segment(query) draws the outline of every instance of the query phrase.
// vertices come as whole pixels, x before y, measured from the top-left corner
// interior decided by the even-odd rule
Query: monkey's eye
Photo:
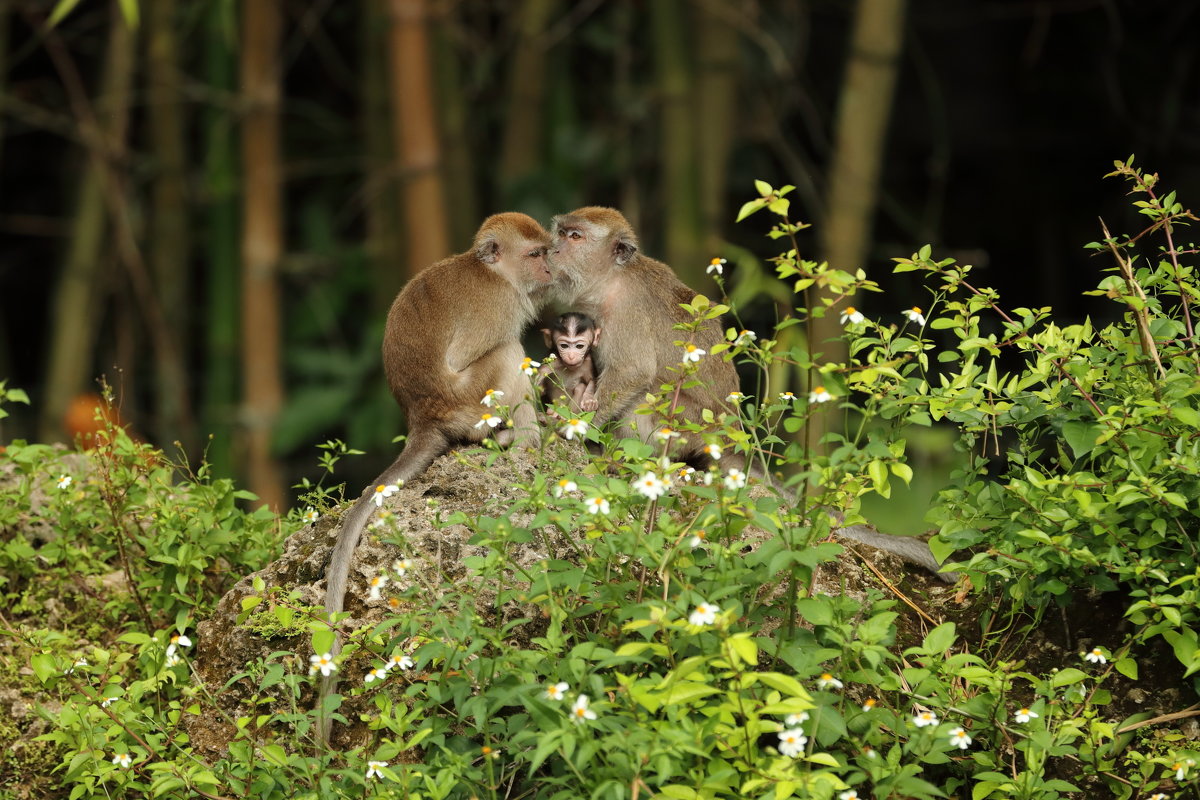
[[[571,230],[568,234],[571,239],[577,240],[583,238],[582,233],[576,230]]]

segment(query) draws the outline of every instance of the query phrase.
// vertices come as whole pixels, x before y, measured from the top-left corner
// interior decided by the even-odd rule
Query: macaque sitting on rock
[[[595,411],[599,406],[595,391],[596,371],[591,351],[599,338],[600,330],[589,316],[575,312],[569,312],[560,316],[542,330],[547,346],[551,348],[553,360],[549,359],[539,370],[538,382],[544,403],[566,403],[575,411]]]

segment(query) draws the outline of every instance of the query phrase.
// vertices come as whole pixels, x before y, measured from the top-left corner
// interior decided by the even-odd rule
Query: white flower
[[[725,398],[726,402],[737,404],[746,399],[745,395],[739,391],[732,392]]]
[[[1150,796],[1148,800],[1170,800],[1169,795],[1159,792],[1161,793],[1156,793]]]
[[[717,444],[713,443],[709,443],[702,448],[702,452],[715,461],[719,460],[721,457],[721,447]]]
[[[685,466],[679,469],[676,474],[677,480],[685,483],[690,482],[696,471],[693,467]]]
[[[655,433],[655,437],[661,442],[666,442],[673,438],[678,438],[681,434],[668,427],[659,428]]]
[[[913,718],[913,722],[918,728],[938,724],[938,719],[936,714],[930,711],[922,711]]]
[[[583,437],[589,427],[585,421],[578,419],[573,419],[568,421],[566,425],[562,428],[562,432],[565,438],[570,440],[577,436]]]
[[[922,327],[926,324],[926,320],[920,307],[915,306],[910,309],[904,310],[902,313],[909,321],[913,322]]]
[[[533,361],[531,358],[527,357],[521,362],[520,369],[526,376],[532,376],[536,374],[537,370],[541,365],[539,362]]]
[[[178,646],[181,647],[188,647],[192,646],[192,642],[189,637],[184,634],[177,634],[172,635],[170,638],[170,647]]]
[[[736,468],[731,468],[728,472],[724,479],[724,485],[731,490],[736,490],[745,486],[747,482],[747,478],[746,474]]]
[[[112,759],[112,763],[118,767],[127,768],[131,765],[132,761],[130,754],[122,752],[122,753],[115,753]]]
[[[601,497],[590,497],[585,500],[585,506],[588,513],[595,515],[607,515],[610,510],[610,505],[608,501]]]
[[[706,354],[706,351],[697,347],[693,344],[690,343],[685,346],[685,353],[683,357],[683,363],[694,362],[698,363],[701,357]]]
[[[366,779],[377,778],[381,779],[385,776],[381,769],[388,766],[388,762],[384,761],[368,761],[368,769],[366,773]]]
[[[500,398],[504,396],[504,392],[500,390],[488,389],[481,401],[482,404],[488,407],[493,407],[498,405]]]
[[[414,668],[414,660],[408,655],[397,652],[393,653],[383,669],[388,670],[395,668],[402,670],[408,670]]]
[[[708,486],[712,485],[714,479],[718,472],[714,465],[712,466],[703,474],[702,479],[704,485]]]
[[[166,653],[165,662],[165,666],[169,668],[179,665],[182,661],[181,657],[175,652],[170,650]]]
[[[387,675],[387,671],[386,667],[382,668],[374,667],[368,671],[364,677],[364,683],[370,683],[377,680],[383,681]]]
[[[310,675],[315,675],[318,671],[324,676],[328,676],[337,671],[337,668],[333,661],[332,653],[327,653],[320,655],[315,655],[310,656]]]
[[[1195,765],[1195,761],[1189,758],[1184,761],[1178,762],[1172,765],[1171,769],[1175,771],[1175,781],[1181,781],[1185,779],[1188,768]]]
[[[723,258],[713,258],[710,263],[706,268],[706,273],[711,274],[722,275],[724,266],[727,262],[727,260]]]
[[[586,694],[580,694],[574,703],[571,711],[573,720],[577,722],[582,722],[586,720],[593,720],[597,718],[596,713],[589,709],[589,700]]]
[[[315,509],[309,508],[301,517],[302,521],[311,524],[316,522],[320,518],[320,514]]]
[[[836,689],[842,689],[844,684],[830,673],[822,673],[817,680],[817,685],[819,689],[823,690],[831,688]]]
[[[578,487],[577,484],[572,480],[568,479],[560,479],[555,485],[553,490],[555,497],[563,497],[565,493],[577,491]]]
[[[486,426],[493,429],[499,426],[503,421],[500,416],[488,413],[484,413],[474,427],[479,428]]]
[[[1104,654],[1100,648],[1096,647],[1083,656],[1087,661],[1094,663],[1105,664],[1107,660]]]
[[[873,710],[877,705],[877,700],[873,698],[869,698],[861,705],[861,710],[864,712],[868,712]]]
[[[393,511],[386,509],[379,511],[375,520],[371,523],[370,527],[374,529],[379,529],[387,527],[392,523],[394,516]]]
[[[856,790],[852,789],[839,793],[838,800],[860,800],[859,796]]]
[[[375,601],[380,600],[382,588],[385,587],[388,581],[388,576],[384,573],[371,578],[369,582],[369,601]]]
[[[818,385],[813,388],[809,395],[808,399],[810,403],[822,403],[827,402],[833,399],[833,397],[824,386]]]
[[[962,727],[956,727],[949,732],[949,741],[951,745],[963,750],[967,749],[973,740]]]
[[[382,507],[384,499],[389,497],[399,491],[399,484],[390,484],[386,485],[377,485],[374,492],[373,500],[378,507]]]
[[[109,697],[102,700],[101,704],[101,708],[107,708],[118,698],[114,697]]]
[[[696,626],[701,626],[713,624],[720,609],[717,605],[702,601],[695,606],[688,619],[689,624]]]
[[[57,483],[57,488],[62,489],[68,489],[74,479],[69,475],[63,474],[59,479]]]
[[[669,487],[667,482],[658,478],[654,472],[648,472],[644,474],[633,483],[633,488],[639,493],[652,500],[656,499],[666,493]]]
[[[699,530],[688,539],[688,545],[694,549],[701,546],[706,543],[707,533],[703,530]]]
[[[734,346],[744,346],[758,339],[757,335],[753,331],[747,330],[741,330],[734,341]]]
[[[79,658],[69,667],[65,671],[64,669],[64,674],[70,674],[74,673],[76,667],[89,666],[88,661],[84,658]]]
[[[840,321],[844,326],[848,324],[856,325],[862,323],[865,319],[862,313],[857,310],[854,306],[848,306],[841,312]]]
[[[1040,716],[1028,708],[1020,708],[1015,715],[1015,721],[1019,723],[1026,723],[1033,719],[1037,718]]]
[[[412,563],[410,559],[406,558],[396,558],[392,564],[392,570],[400,577],[404,577],[408,569],[412,569]]]
[[[780,401],[787,402],[793,402],[796,398],[793,392],[789,391],[785,391],[779,393],[778,397]]]
[[[801,712],[799,713],[791,714],[786,717],[784,723],[785,727],[790,728],[797,728],[801,726],[803,722],[807,721],[810,715],[806,712]]]
[[[795,757],[803,753],[808,740],[801,730],[797,728],[782,731],[778,734],[779,740],[778,750],[781,754],[788,757]]]
[[[545,696],[548,700],[556,701],[562,700],[570,686],[565,682],[559,682],[546,687]]]

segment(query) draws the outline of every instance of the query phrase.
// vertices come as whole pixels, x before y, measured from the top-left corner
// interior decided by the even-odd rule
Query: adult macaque
[[[547,327],[542,329],[545,340],[555,359],[543,365],[539,370],[539,382],[544,403],[560,402],[563,397],[574,411],[595,411],[598,407],[595,391],[596,371],[591,351],[600,337],[600,330],[591,318],[577,312],[569,312],[559,316]]]
[[[396,298],[388,314],[382,347],[384,369],[391,391],[407,418],[408,434],[403,450],[346,513],[326,573],[326,611],[331,615],[342,611],[352,556],[373,508],[377,488],[410,480],[422,474],[434,460],[455,445],[481,442],[494,431],[480,419],[487,410],[480,402],[489,389],[503,393],[501,402],[511,407],[511,427],[497,428],[496,437],[501,444],[522,443],[536,436],[536,416],[530,397],[530,382],[520,369],[524,354],[520,339],[523,329],[533,320],[552,276],[546,257],[551,241],[546,231],[533,219],[521,213],[505,213],[486,218],[476,235],[472,249],[431,265],[414,277]],[[320,694],[321,701],[336,688],[336,676],[324,679]],[[323,717],[319,733],[327,740],[331,721]]]
[[[594,421],[597,425],[614,420],[620,423],[617,436],[633,436],[635,408],[664,384],[679,382],[685,349],[675,342],[684,340],[707,353],[724,338],[718,320],[707,320],[693,335],[673,327],[693,320],[679,305],[691,302],[696,293],[683,284],[668,266],[640,253],[637,237],[624,217],[613,208],[587,207],[554,218],[553,227],[554,247],[549,260],[558,273],[555,292],[561,302],[592,317],[604,334],[596,344],[594,353],[601,367],[595,392],[599,405]],[[703,356],[698,363],[697,386],[679,390],[678,406],[685,420],[700,421],[702,410],[732,411],[725,399],[739,387],[733,364],[717,356]],[[704,463],[703,442],[696,436],[677,453],[677,458]],[[638,433],[644,440],[652,434],[656,426],[643,424]]]

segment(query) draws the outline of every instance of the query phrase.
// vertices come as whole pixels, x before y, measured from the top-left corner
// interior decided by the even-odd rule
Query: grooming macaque
[[[708,353],[723,339],[719,320],[708,320],[693,334],[673,328],[677,324],[691,322],[693,318],[679,304],[691,302],[696,294],[679,280],[669,266],[641,254],[636,236],[625,218],[612,208],[589,207],[556,217],[553,224],[554,248],[550,255],[551,265],[562,274],[556,276],[555,292],[559,301],[590,316],[604,333],[593,350],[601,368],[594,390],[599,406],[593,423],[618,422],[617,436],[634,436],[635,410],[648,393],[657,393],[662,385],[682,381],[680,367],[686,349],[675,342],[684,341]],[[703,356],[698,363],[697,386],[679,390],[678,407],[684,420],[699,421],[703,410],[733,412],[724,398],[739,387],[734,365],[718,356]],[[695,437],[676,454],[685,461],[706,462],[701,438]],[[636,434],[646,440],[657,427],[644,418]]]
[[[598,407],[595,391],[596,372],[591,352],[600,336],[600,330],[591,318],[576,312],[568,312],[558,317],[546,328],[541,330],[554,358],[539,369],[539,383],[544,403],[565,403],[576,411],[595,411]]]
[[[372,509],[377,486],[400,484],[421,475],[435,459],[456,445],[482,442],[493,430],[479,422],[488,409],[480,404],[489,389],[503,392],[502,402],[511,408],[511,427],[497,428],[496,437],[501,444],[524,443],[536,436],[536,421],[529,381],[520,368],[524,353],[520,339],[523,329],[535,318],[540,300],[552,281],[546,255],[551,243],[547,232],[533,219],[520,213],[505,213],[486,218],[476,235],[472,249],[431,265],[414,277],[397,296],[388,314],[382,346],[383,365],[392,394],[405,413],[408,429],[407,442],[398,457],[367,489],[345,515],[326,573],[326,610],[331,616],[342,610],[352,556]],[[321,700],[333,690],[337,678],[329,677],[322,683]],[[321,735],[328,738],[329,721],[323,718]]]

